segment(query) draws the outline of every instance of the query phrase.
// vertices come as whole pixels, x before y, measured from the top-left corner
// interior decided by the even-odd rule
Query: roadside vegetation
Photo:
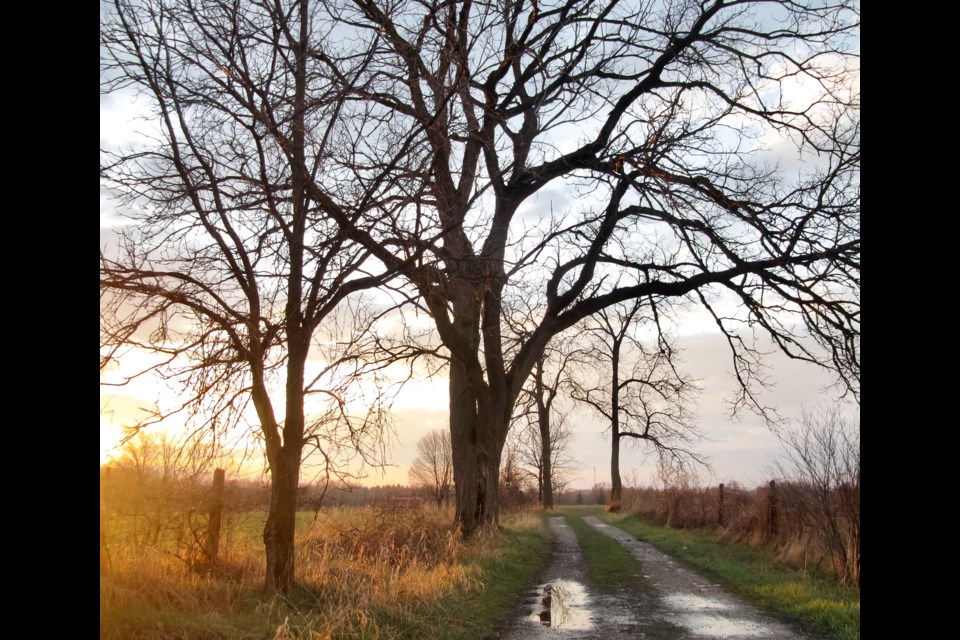
[[[323,509],[316,515],[301,511],[298,523],[298,586],[286,597],[264,595],[264,568],[261,535],[265,512],[235,513],[227,523],[216,566],[188,562],[182,552],[184,541],[167,529],[148,539],[130,516],[112,517],[102,524],[110,565],[100,579],[100,638],[220,638],[285,640],[303,638],[472,638],[489,636],[514,608],[520,593],[533,584],[548,555],[549,541],[540,517],[520,514],[504,517],[502,532],[486,532],[464,542],[451,526],[452,512],[430,508],[390,508],[385,506]]]
[[[792,566],[778,559],[778,552],[773,549],[753,546],[718,536],[714,532],[703,530],[684,530],[651,524],[634,515],[604,513],[601,518],[690,565],[727,586],[763,609],[785,619],[797,622],[806,629],[840,640],[854,640],[860,638],[860,594],[858,589],[842,586],[834,577],[818,569]]]

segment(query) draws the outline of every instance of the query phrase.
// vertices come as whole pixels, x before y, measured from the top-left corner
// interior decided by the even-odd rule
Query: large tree
[[[349,229],[324,213],[325,201],[335,202],[340,212],[362,208],[365,184],[346,189],[327,157],[340,141],[342,96],[337,87],[311,68],[313,58],[306,53],[325,37],[306,0],[227,3],[180,0],[116,0],[101,11],[101,92],[113,101],[134,100],[143,113],[143,140],[134,147],[101,149],[101,183],[123,204],[128,224],[115,230],[117,241],[100,252],[101,316],[101,370],[111,362],[144,361],[130,350],[157,355],[141,373],[159,372],[175,386],[178,407],[160,407],[164,414],[185,408],[191,428],[216,428],[249,419],[264,447],[271,480],[270,504],[264,531],[267,589],[287,591],[295,579],[294,533],[297,492],[302,460],[313,451],[328,471],[342,462],[339,454],[370,453],[381,431],[376,393],[362,402],[373,409],[357,416],[349,403],[363,387],[347,383],[371,364],[353,340],[373,318],[356,298],[357,293],[385,282],[385,270],[367,260],[369,252],[349,239]]]
[[[341,82],[356,133],[336,151],[341,166],[369,182],[388,172],[394,178],[379,200],[376,225],[328,207],[334,219],[355,229],[351,237],[404,276],[432,317],[449,358],[450,416],[458,521],[467,533],[498,518],[497,477],[512,410],[527,378],[551,339],[581,320],[618,302],[642,298],[654,321],[667,306],[696,304],[711,314],[730,345],[744,403],[752,404],[760,357],[747,330],[763,333],[789,356],[832,369],[853,393],[859,390],[859,183],[858,6],[844,1],[760,2],[733,0],[622,2],[615,0],[406,1],[340,0],[323,5],[339,26],[307,52]],[[532,294],[540,304],[535,318],[516,336],[505,321],[515,298]],[[736,300],[736,311],[716,303],[723,293]]]
[[[498,470],[513,408],[534,365],[554,335],[612,304],[641,297],[653,313],[676,304],[698,304],[712,315],[730,343],[745,402],[751,402],[758,357],[742,328],[763,331],[788,355],[831,368],[852,391],[859,391],[859,98],[856,85],[858,14],[856,3],[657,0],[639,3],[610,0],[412,1],[334,0],[310,7],[305,3],[162,3],[115,11],[128,16],[104,31],[121,77],[132,77],[158,105],[168,154],[128,157],[157,184],[139,192],[152,201],[184,203],[207,213],[188,226],[167,225],[166,235],[216,231],[212,248],[228,256],[240,238],[259,255],[248,264],[236,255],[222,260],[228,276],[210,285],[218,310],[250,297],[250,272],[277,273],[270,261],[290,262],[284,327],[267,323],[251,301],[254,322],[219,313],[227,326],[243,326],[240,353],[261,353],[262,337],[286,336],[284,362],[300,360],[315,312],[307,312],[312,265],[345,268],[341,246],[366,252],[408,284],[411,299],[428,311],[449,357],[450,420],[458,521],[466,534],[498,519]],[[279,203],[290,211],[232,236],[221,220],[257,207],[272,212]],[[537,313],[518,334],[506,320],[519,298],[537,302]],[[207,131],[236,132],[213,152]],[[239,162],[238,144],[250,140],[256,153],[250,162]],[[739,302],[735,314],[715,304],[722,291]],[[290,237],[289,249],[257,244],[260,238]],[[183,70],[199,64],[202,88]],[[222,107],[241,104],[241,118]],[[231,295],[218,292],[229,279]]]

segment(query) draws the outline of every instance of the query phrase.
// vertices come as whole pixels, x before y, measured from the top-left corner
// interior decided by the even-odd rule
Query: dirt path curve
[[[617,640],[629,638],[647,638],[653,640],[674,640],[704,638],[792,640],[804,640],[807,636],[769,617],[645,543],[591,515],[584,519],[588,524],[617,541],[635,557],[640,565],[639,589],[634,584],[610,595],[597,594],[590,583],[585,561],[574,533],[561,517],[550,518],[549,525],[554,537],[553,558],[542,583],[524,599],[522,611],[513,627],[501,637],[509,640],[584,639]]]

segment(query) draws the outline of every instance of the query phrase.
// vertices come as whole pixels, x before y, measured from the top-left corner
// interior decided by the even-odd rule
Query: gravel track
[[[509,640],[543,640],[557,638],[576,640],[617,640],[629,638],[648,638],[654,640],[671,640],[709,638],[725,638],[731,640],[807,640],[808,636],[770,617],[646,543],[615,527],[591,516],[583,519],[598,531],[614,539],[632,554],[640,566],[640,576],[614,594],[598,594],[590,582],[586,563],[574,533],[561,516],[549,518],[549,526],[554,539],[551,563],[543,577],[544,582],[524,597],[513,625],[497,637]]]

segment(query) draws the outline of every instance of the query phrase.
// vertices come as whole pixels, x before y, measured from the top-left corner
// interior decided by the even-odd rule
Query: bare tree
[[[551,349],[539,358],[518,405],[520,412],[518,419],[519,424],[513,427],[516,441],[516,455],[518,464],[529,470],[537,483],[538,499],[545,509],[554,509],[554,494],[563,490],[568,480],[568,474],[573,464],[569,449],[574,435],[569,423],[567,414],[559,409],[565,387],[569,386],[570,369],[579,364],[577,349],[558,350]]]
[[[158,372],[179,391],[178,405],[163,412],[184,411],[193,428],[217,428],[249,420],[262,440],[271,477],[270,505],[263,535],[267,561],[266,588],[289,591],[295,580],[294,535],[297,493],[302,459],[312,451],[330,467],[344,462],[340,456],[361,454],[375,462],[383,426],[379,394],[361,399],[370,412],[354,415],[349,404],[363,388],[349,383],[361,373],[377,367],[354,341],[376,318],[356,295],[386,280],[367,259],[370,252],[350,240],[351,229],[327,215],[329,205],[360,216],[365,184],[355,181],[349,186],[328,160],[332,147],[342,143],[342,92],[319,73],[308,51],[326,37],[325,27],[312,19],[310,1],[224,3],[177,0],[114,1],[101,11],[101,92],[118,101],[135,97],[144,110],[144,142],[127,149],[101,149],[101,183],[121,201],[130,224],[117,230],[118,247],[100,248],[101,367],[134,351],[153,353],[158,358],[139,373]],[[335,335],[320,342],[316,337],[321,328]]]
[[[377,224],[329,207],[337,223],[354,226],[351,238],[403,275],[431,316],[450,359],[450,413],[458,521],[466,533],[497,520],[498,473],[513,409],[527,378],[552,337],[603,308],[632,299],[647,300],[647,310],[694,302],[711,313],[730,344],[743,404],[754,405],[760,356],[740,329],[746,325],[764,333],[787,355],[833,369],[854,394],[859,386],[859,98],[856,86],[858,4],[832,0],[777,3],[719,0],[622,3],[615,0],[397,2],[385,5],[367,0],[337,0],[323,6],[339,26],[307,52],[340,80],[355,133],[337,152],[343,171],[371,183],[389,171],[391,188],[379,192]],[[510,336],[504,319],[519,282],[536,291],[543,306],[522,337]],[[728,315],[715,305],[721,291],[731,294],[740,307]]]
[[[191,226],[158,224],[184,245],[184,232],[216,232],[231,291],[217,278],[203,295],[217,297],[216,314],[189,310],[245,332],[235,343],[259,358],[264,340],[286,334],[284,362],[301,360],[312,325],[337,297],[310,293],[355,288],[350,275],[317,286],[306,263],[365,279],[347,256],[371,256],[404,279],[411,297],[429,312],[450,359],[450,423],[459,522],[466,534],[497,520],[500,463],[515,403],[540,355],[554,336],[600,310],[626,300],[645,299],[650,310],[695,302],[711,313],[729,341],[744,404],[753,404],[760,356],[740,330],[745,325],[765,333],[787,355],[831,368],[855,395],[859,390],[859,95],[856,86],[858,4],[831,0],[782,3],[722,0],[627,3],[611,0],[397,2],[385,5],[368,0],[333,0],[308,7],[306,0],[292,3],[198,4],[119,5],[104,35],[112,82],[136,82],[157,105],[170,153],[128,157],[151,184],[149,192],[129,173],[130,163],[101,162],[115,185],[138,189],[153,216],[185,203],[210,214]],[[250,300],[252,275],[274,274],[277,260],[294,266],[282,295],[257,296],[255,313],[234,318],[235,300]],[[539,313],[521,336],[509,335],[510,299],[535,289]],[[248,227],[227,229],[220,219],[255,209],[291,211]],[[289,307],[285,324],[261,320],[263,302]],[[736,298],[740,311],[727,315],[715,304],[721,291]],[[206,130],[237,134],[214,150]],[[237,145],[248,139],[257,153],[243,164]],[[235,254],[240,239],[255,251],[246,261]],[[285,237],[282,250],[259,240]],[[296,441],[298,417],[284,421]],[[324,301],[310,313],[297,304]],[[200,84],[186,70],[199,65]],[[212,253],[199,251],[207,269]]]
[[[611,483],[610,508],[618,511],[622,498],[622,481],[620,471],[621,441],[625,439],[645,441],[652,445],[661,467],[665,464],[682,466],[685,461],[702,461],[690,446],[700,437],[687,405],[697,388],[674,367],[670,347],[661,342],[650,348],[637,339],[634,321],[642,318],[643,301],[636,301],[628,306],[619,306],[602,311],[593,319],[590,333],[594,336],[595,376],[591,376],[592,386],[581,383],[574,393],[574,397],[601,414],[611,429]]]
[[[618,305],[600,311],[589,321],[587,334],[592,338],[593,363],[599,374],[591,379],[600,383],[588,385],[581,382],[574,391],[574,397],[602,415],[610,426],[611,438],[611,483],[610,506],[612,510],[619,510],[622,498],[622,482],[620,472],[620,441],[628,439],[650,443],[659,459],[670,458],[672,466],[706,462],[691,446],[701,437],[689,405],[699,389],[676,368],[674,361],[675,350],[660,330],[659,324],[649,319],[655,311],[649,309],[646,301],[639,299],[628,304]],[[654,327],[653,344],[647,345],[637,335],[645,321]]]
[[[428,433],[418,441],[417,446],[418,453],[409,471],[410,480],[413,485],[435,502],[438,508],[448,504],[453,485],[453,473],[452,450],[449,430],[435,430]]]
[[[499,475],[499,497],[505,509],[514,510],[526,507],[531,501],[529,497],[535,489],[533,479],[527,470],[523,469],[520,459],[520,454],[518,448],[519,442],[508,440],[505,445],[502,466]]]

